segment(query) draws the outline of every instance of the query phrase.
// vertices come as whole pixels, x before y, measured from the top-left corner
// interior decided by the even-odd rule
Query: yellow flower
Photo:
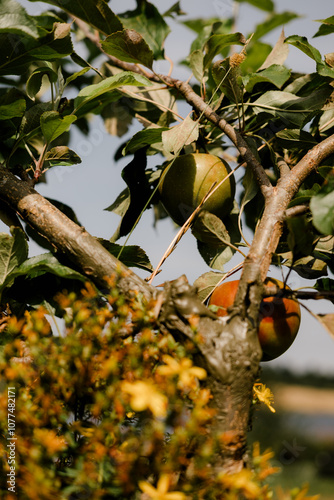
[[[276,411],[273,407],[272,405],[274,397],[270,389],[265,386],[264,384],[260,383],[255,383],[253,387],[253,395],[256,403],[257,400],[264,403],[269,409],[270,411],[274,412]]]
[[[187,358],[180,359],[180,362],[168,355],[163,356],[163,360],[166,364],[157,368],[158,373],[162,375],[171,376],[177,375],[179,377],[178,386],[181,387],[188,387],[193,388],[196,384],[196,379],[202,379],[206,378],[206,371],[202,368],[194,366],[191,360]]]
[[[167,408],[167,398],[157,390],[151,383],[139,381],[132,383],[125,381],[121,385],[122,391],[130,395],[130,405],[134,411],[142,411],[149,409],[155,417],[165,417]]]
[[[224,473],[219,476],[219,478],[222,483],[224,487],[232,491],[236,491],[241,493],[248,499],[255,500],[259,498],[261,493],[261,489],[258,484],[253,481],[253,474],[251,470],[247,469],[244,469],[234,474],[228,474]]]
[[[140,481],[139,484],[140,489],[153,500],[186,500],[186,496],[184,493],[176,491],[172,492],[168,492],[169,486],[170,486],[171,478],[169,474],[163,474],[159,479],[157,484],[157,488],[154,488],[149,482],[145,481]]]

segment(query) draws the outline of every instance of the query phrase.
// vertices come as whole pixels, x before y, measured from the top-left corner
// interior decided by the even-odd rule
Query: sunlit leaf
[[[330,335],[334,338],[334,315],[333,313],[331,314],[316,314],[317,318],[320,322],[325,328]]]
[[[40,122],[42,132],[46,140],[50,143],[58,137],[69,129],[71,125],[78,118],[74,115],[69,115],[62,117],[58,112],[54,111],[49,111],[42,114]]]
[[[140,86],[144,87],[153,85],[147,78],[138,74],[132,72],[124,71],[107,78],[96,84],[90,85],[82,89],[74,101],[74,106],[76,111],[81,107],[86,104],[90,101],[106,93],[121,87],[129,85],[136,86]]]
[[[0,32],[12,33],[20,35],[25,35],[37,39],[39,35],[36,19],[32,16],[28,15],[24,7],[17,2],[13,0],[1,0],[0,5]]]
[[[165,152],[172,152],[176,153],[180,151],[184,146],[190,144],[198,139],[199,129],[198,123],[193,121],[189,114],[182,123],[173,127],[166,131],[162,131],[162,141]]]
[[[248,74],[243,77],[243,83],[247,92],[252,92],[255,85],[259,83],[266,82],[271,83],[280,89],[286,82],[290,77],[291,71],[283,66],[275,64],[271,66],[262,70],[260,70],[256,73],[252,73]]]
[[[51,165],[58,165],[65,166],[77,164],[81,163],[80,157],[73,151],[66,146],[56,146],[46,153],[45,157],[45,161],[51,162]]]
[[[289,45],[285,43],[285,37],[284,30],[282,30],[279,38],[272,50],[263,63],[259,69],[260,70],[267,68],[273,65],[283,65],[289,53]]]
[[[334,77],[334,69],[333,69],[326,65],[321,56],[319,50],[312,46],[308,41],[306,37],[298,36],[299,35],[294,35],[287,38],[285,42],[294,46],[303,52],[308,56],[313,59],[316,63],[317,72],[323,76]]]

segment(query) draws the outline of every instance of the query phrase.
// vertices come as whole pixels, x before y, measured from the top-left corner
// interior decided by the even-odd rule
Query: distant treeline
[[[297,373],[291,370],[283,368],[271,368],[268,366],[262,366],[261,381],[268,384],[280,382],[285,384],[298,385],[308,386],[320,388],[334,388],[334,374],[330,375],[318,374],[313,372]]]

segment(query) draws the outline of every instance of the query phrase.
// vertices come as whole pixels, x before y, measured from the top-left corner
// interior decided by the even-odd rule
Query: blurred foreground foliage
[[[181,345],[167,332],[161,330],[156,320],[156,303],[145,304],[139,294],[126,297],[118,292],[116,276],[110,283],[112,292],[102,296],[88,283],[80,293],[59,293],[56,299],[64,314],[63,332],[53,335],[49,322],[50,317],[43,307],[26,313],[23,319],[11,317],[2,325],[0,420],[1,435],[0,452],[3,459],[0,463],[1,498],[39,499],[114,498],[174,500],[193,499],[245,499],[253,500],[274,498],[264,479],[277,471],[270,463],[272,452],[261,454],[257,443],[253,448],[250,468],[231,475],[215,469],[213,458],[228,438],[227,434],[215,435],[211,428],[215,413],[210,406],[210,392],[205,386],[205,369],[193,365],[194,345]],[[16,486],[15,495],[8,491],[7,474],[8,387],[15,388]],[[279,493],[278,499],[305,499],[306,488],[288,493]]]

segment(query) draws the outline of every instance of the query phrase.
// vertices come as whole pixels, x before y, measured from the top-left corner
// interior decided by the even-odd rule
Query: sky
[[[74,167],[60,167],[52,169],[47,175],[47,184],[40,184],[37,189],[42,195],[59,200],[69,205],[74,209],[79,220],[92,235],[109,239],[117,227],[120,218],[116,215],[104,210],[113,202],[125,185],[120,175],[122,168],[128,163],[128,158],[115,162],[113,157],[120,144],[131,137],[140,127],[136,125],[132,126],[128,134],[120,139],[112,137],[106,133],[101,119],[95,118],[91,125],[91,134],[86,138],[73,128],[72,142],[70,146],[82,159],[82,164]],[[309,313],[303,310],[300,331],[293,345],[284,355],[270,363],[271,367],[285,367],[302,371],[311,371],[334,374],[334,341],[329,335]],[[301,17],[285,25],[285,36],[296,34],[305,36],[323,55],[334,50],[334,35],[312,39],[320,24],[314,19],[324,19],[334,14],[331,1],[325,0],[311,0],[278,0],[275,2],[278,13],[287,10],[298,13]],[[191,284],[200,275],[210,270],[198,253],[195,238],[188,232],[163,267],[163,271],[155,279],[155,285],[185,274]],[[167,219],[159,222],[157,226],[153,228],[153,215],[150,211],[145,214],[127,243],[140,245],[148,254],[154,267],[156,266],[175,234],[175,228],[171,220]],[[187,14],[184,19],[203,17],[229,17],[234,3],[230,0],[181,0],[181,7]],[[168,18],[173,33],[166,39],[165,52],[175,63],[187,56],[194,33],[187,28]],[[266,13],[245,3],[240,3],[236,30],[248,36],[256,24],[264,21]],[[313,72],[316,64],[304,54],[291,46],[286,65],[296,71]],[[134,8],[137,3],[133,0],[111,0],[108,5],[116,14]],[[26,0],[19,0],[31,14],[41,13],[48,6],[42,2],[30,2]],[[307,306],[312,310],[319,312],[333,312],[333,303],[307,301]],[[162,13],[174,4],[175,0],[150,0]],[[306,282],[293,272],[289,279],[289,286],[293,288],[304,287]],[[189,76],[188,69],[175,64],[172,76],[185,79]],[[280,34],[282,28],[277,28],[263,40],[274,45]],[[159,61],[154,69],[159,73],[169,72],[169,64]],[[180,114],[185,117],[191,111],[185,105],[179,107]],[[235,256],[226,266],[226,271],[241,260]],[[281,279],[281,270],[271,269],[269,274]],[[42,252],[34,243],[31,247],[31,256]],[[7,228],[1,224],[0,230],[7,232]],[[161,161],[153,156],[152,163]],[[139,272],[142,277],[148,276]]]

